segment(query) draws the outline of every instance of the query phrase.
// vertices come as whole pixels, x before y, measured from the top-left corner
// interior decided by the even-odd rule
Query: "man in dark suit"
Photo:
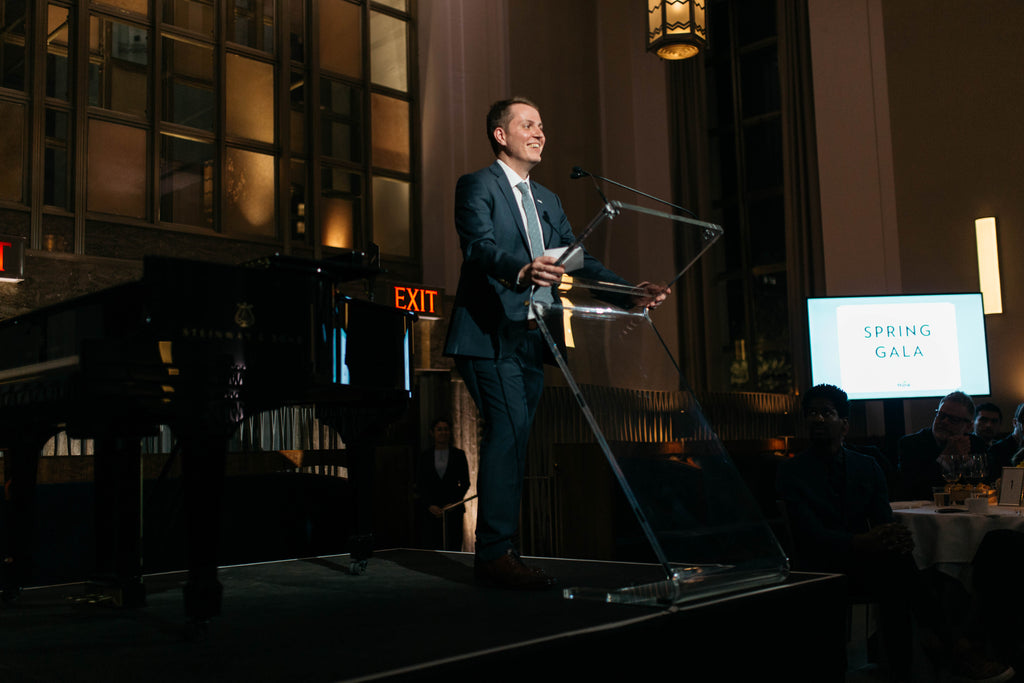
[[[529,432],[543,387],[543,363],[547,353],[529,305],[531,288],[538,288],[538,297],[551,296],[549,288],[558,283],[565,270],[543,250],[573,244],[574,237],[558,196],[528,178],[532,168],[540,162],[546,140],[540,113],[534,104],[520,97],[494,103],[487,116],[488,139],[497,158],[494,164],[460,178],[456,186],[455,219],[464,258],[444,352],[453,359],[485,422],[477,480],[478,506],[475,573],[478,579],[506,587],[541,588],[555,584],[554,578],[523,564],[512,540],[517,530]],[[589,278],[626,283],[587,253],[579,274]],[[653,307],[663,301],[669,290],[646,285],[649,295],[636,303]]]
[[[943,474],[961,466],[963,459],[972,454],[984,454],[987,450],[985,443],[976,435],[971,433],[975,412],[975,404],[970,396],[961,391],[954,391],[941,399],[936,411],[932,426],[902,437],[898,442],[898,477],[900,485],[895,500],[932,500],[934,488],[945,484]]]
[[[417,464],[417,499],[418,523],[421,547],[433,549],[462,550],[464,504],[445,510],[446,506],[461,502],[470,485],[468,462],[464,451],[451,445],[451,424],[446,418],[434,419],[430,430],[432,445],[423,451]]]

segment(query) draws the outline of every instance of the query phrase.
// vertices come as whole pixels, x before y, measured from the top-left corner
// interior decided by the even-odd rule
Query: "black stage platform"
[[[472,581],[472,555],[401,549],[376,552],[363,576],[348,575],[348,556],[342,555],[228,567],[219,573],[225,588],[223,615],[212,621],[204,639],[186,641],[179,573],[146,576],[147,607],[134,609],[79,604],[86,590],[82,583],[26,589],[14,605],[0,605],[0,682],[11,683],[118,681],[263,681],[316,682],[387,680],[579,680],[582,676],[639,678],[667,673],[682,681],[784,680],[843,681],[846,615],[844,578],[830,575],[794,574],[785,584],[673,607],[632,606],[562,599],[561,591],[515,592],[478,586]],[[531,562],[558,576],[564,586],[614,587],[661,578],[648,566],[537,558]]]

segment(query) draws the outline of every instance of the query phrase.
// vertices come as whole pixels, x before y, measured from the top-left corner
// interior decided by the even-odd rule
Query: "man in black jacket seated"
[[[915,617],[929,651],[942,659],[941,663],[968,680],[996,682],[1009,679],[1014,670],[984,658],[971,643],[960,641],[939,605],[939,573],[918,571],[912,556],[913,544],[908,528],[894,521],[884,476],[874,459],[842,446],[849,427],[849,407],[846,392],[832,385],[818,385],[806,391],[803,398],[803,413],[812,447],[779,465],[776,492],[785,505],[793,535],[793,568],[846,574],[851,596],[866,598],[880,605],[880,635],[886,659],[896,680],[910,680],[913,651],[913,625]]]
[[[956,462],[971,454],[984,454],[988,450],[982,439],[971,433],[975,412],[975,406],[970,396],[961,391],[955,391],[944,397],[940,402],[931,427],[902,437],[898,443],[899,488],[894,498],[898,500],[933,500],[933,487],[943,486],[946,482],[942,474],[956,466]]]
[[[1000,477],[1003,467],[1009,467],[1024,463],[1020,462],[1024,456],[1019,456],[1015,461],[1014,456],[1024,448],[1024,402],[1017,406],[1011,423],[1012,429],[1011,433],[1004,438],[996,441],[989,447],[988,454],[989,466],[991,477],[995,479]]]

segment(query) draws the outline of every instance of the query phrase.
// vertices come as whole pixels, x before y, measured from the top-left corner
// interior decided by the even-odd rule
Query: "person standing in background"
[[[417,523],[420,546],[426,548],[458,551],[462,549],[464,505],[459,505],[445,511],[445,507],[462,500],[469,487],[469,473],[467,457],[464,451],[451,445],[451,424],[446,418],[438,418],[433,421],[429,430],[433,445],[422,452],[417,463],[416,494]]]

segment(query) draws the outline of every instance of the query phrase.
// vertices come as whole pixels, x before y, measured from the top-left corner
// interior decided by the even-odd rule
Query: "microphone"
[[[578,166],[574,166],[570,174],[570,179],[577,179],[590,176],[593,177],[590,173]],[[601,197],[605,205],[609,204],[608,200],[597,183],[596,177],[595,176],[594,185],[595,189]]]
[[[620,187],[676,209],[687,214],[697,220],[697,216],[690,210],[623,184],[613,180],[589,172],[578,166],[574,166],[570,174],[570,179],[578,179],[584,177],[590,177],[595,178],[595,187],[607,205],[608,202],[598,186],[596,181],[600,180]]]

